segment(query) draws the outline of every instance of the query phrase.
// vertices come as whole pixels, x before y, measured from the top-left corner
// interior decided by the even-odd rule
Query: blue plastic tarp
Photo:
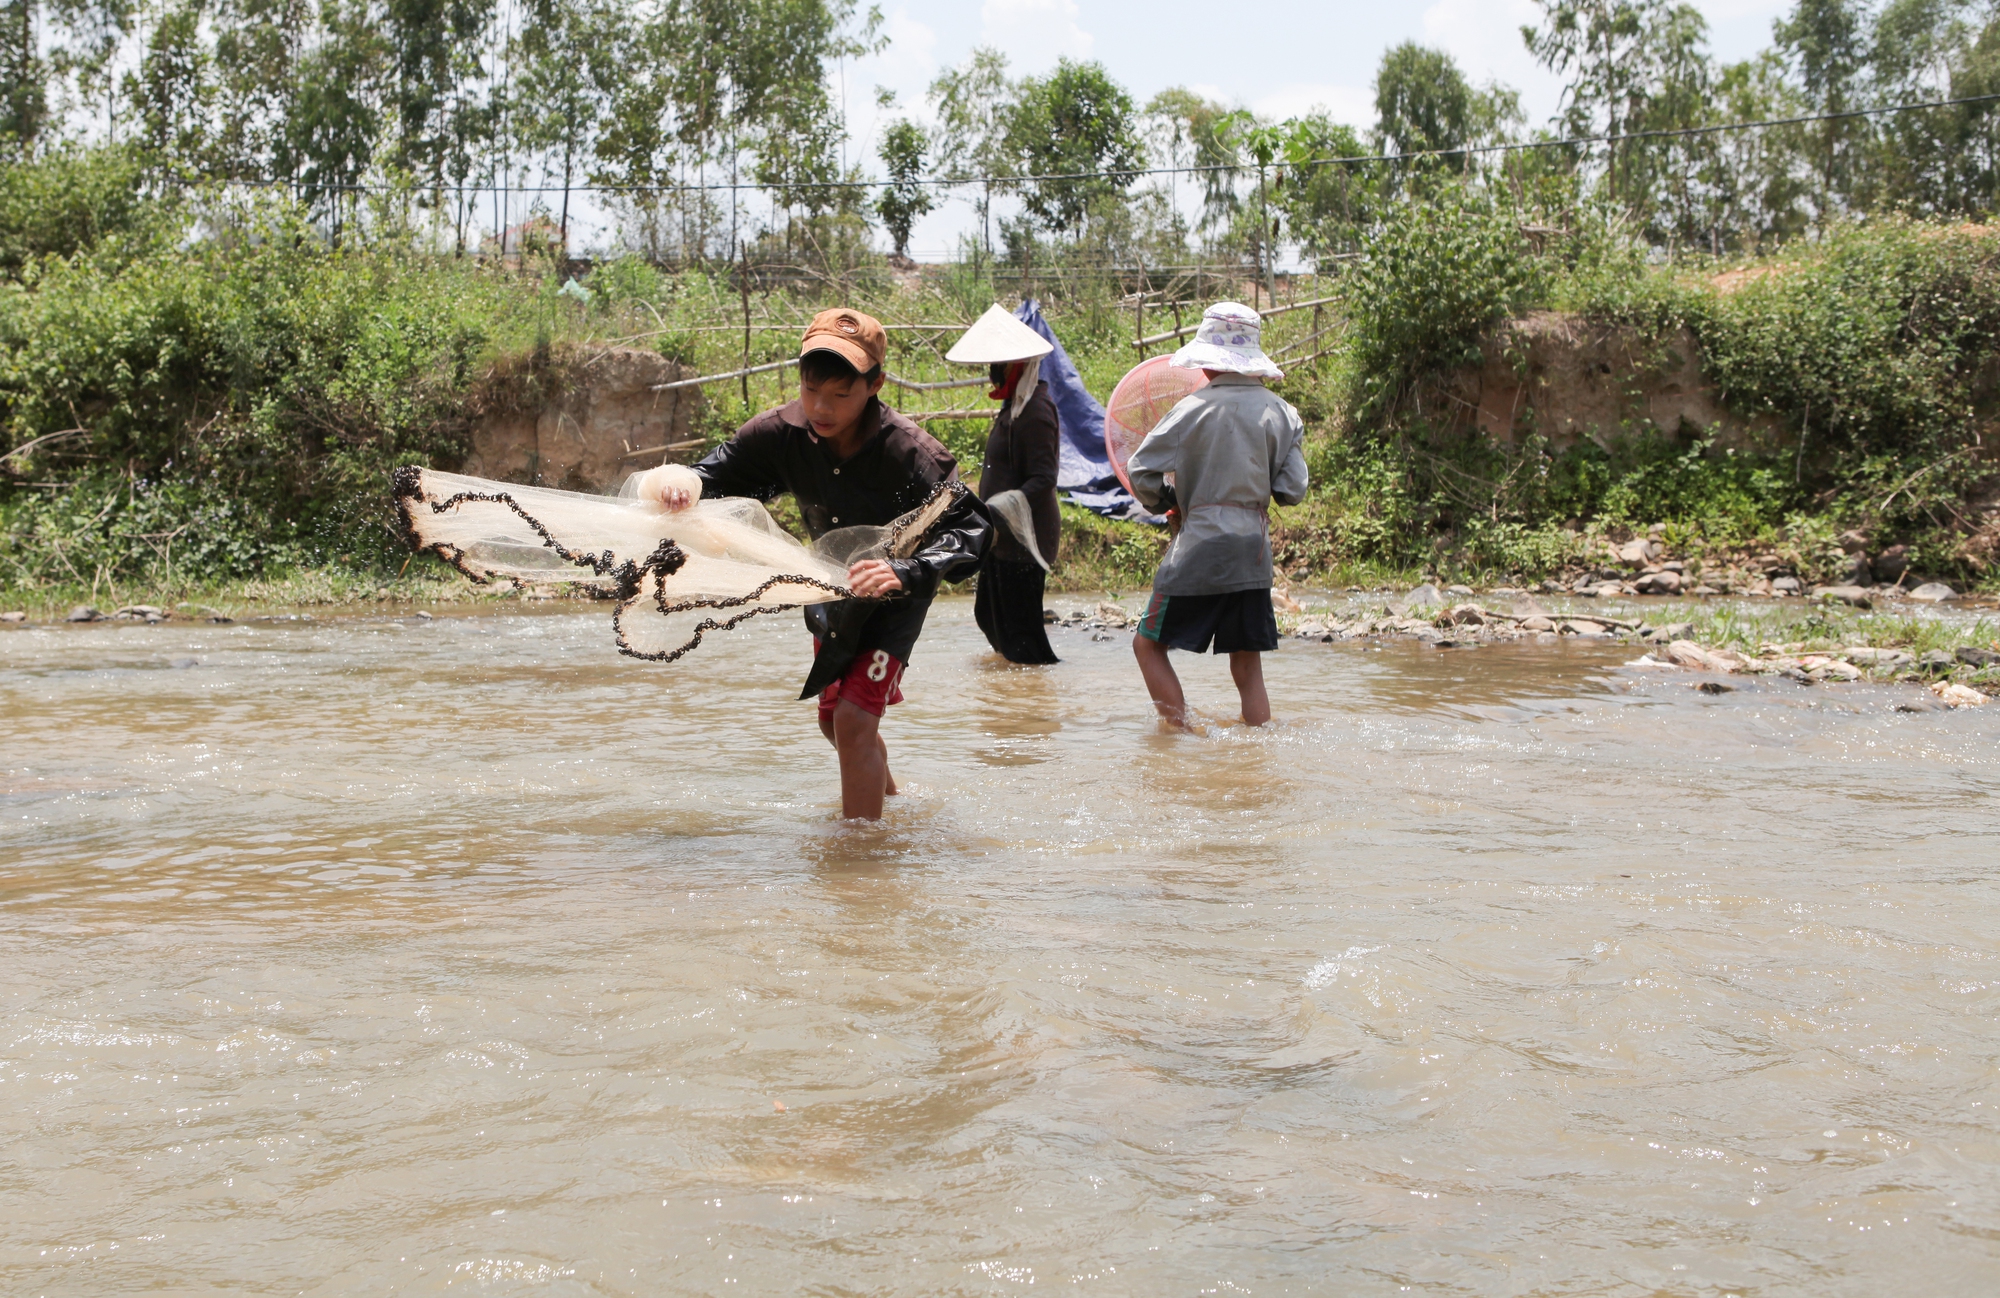
[[[1074,503],[1110,517],[1157,523],[1165,521],[1146,511],[1117,478],[1108,458],[1104,438],[1105,410],[1084,385],[1075,366],[1044,317],[1038,302],[1030,297],[1014,312],[1017,318],[1053,345],[1053,351],[1041,361],[1040,377],[1049,383],[1059,418],[1059,444],[1058,489]]]

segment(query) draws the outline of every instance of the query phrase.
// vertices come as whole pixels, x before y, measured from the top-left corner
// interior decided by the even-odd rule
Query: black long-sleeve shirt
[[[768,502],[783,493],[793,494],[811,538],[842,527],[886,524],[923,503],[939,485],[956,478],[957,466],[950,452],[917,425],[874,399],[862,411],[862,447],[845,460],[838,459],[829,445],[814,435],[798,401],[764,412],[743,425],[733,437],[694,466],[707,496],[740,496]],[[907,663],[941,580],[976,565],[990,542],[992,529],[978,501],[968,495],[943,516],[913,556],[887,560],[903,586],[903,593],[885,600],[845,600],[806,607],[806,623],[821,642],[801,697],[813,696],[839,677],[858,654],[880,648]]]
[[[1047,381],[1042,381],[1016,418],[1009,403],[995,416],[986,445],[978,495],[985,501],[1004,490],[1022,490],[1032,510],[1037,547],[1046,561],[1055,563],[1061,528],[1056,482],[1059,464],[1059,419]],[[1020,562],[1029,560],[1024,550],[1005,529],[997,529],[994,545],[995,556]]]

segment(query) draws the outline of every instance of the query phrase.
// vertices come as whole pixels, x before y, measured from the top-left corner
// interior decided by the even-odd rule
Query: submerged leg
[[[843,699],[834,707],[828,730],[838,753],[841,774],[843,818],[880,820],[884,798],[896,790],[889,771],[886,744],[879,734],[879,718]]]
[[[1158,642],[1143,635],[1134,635],[1133,649],[1148,692],[1162,720],[1178,728],[1186,728],[1186,704],[1181,684],[1168,656],[1168,650]]]
[[[837,753],[839,748],[834,721],[834,712],[830,710],[821,710],[818,715],[819,727],[829,743],[835,746]],[[886,742],[881,739],[878,728],[877,741],[880,746],[885,778],[885,795],[896,796],[900,791],[891,771],[887,768],[887,757]]]
[[[1270,721],[1270,707],[1261,666],[1261,653],[1254,651],[1240,651],[1229,654],[1231,673],[1241,700],[1243,720],[1248,726],[1260,726]]]

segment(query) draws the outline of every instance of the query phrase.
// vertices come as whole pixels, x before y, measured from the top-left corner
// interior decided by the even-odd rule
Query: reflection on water
[[[1062,665],[1021,670],[996,662],[958,600],[940,606],[886,730],[904,793],[879,826],[838,824],[834,757],[793,695],[809,654],[796,627],[751,625],[671,669],[617,659],[599,611],[204,627],[38,629],[0,634],[0,959],[0,1288],[7,1292],[312,1291],[983,1293],[1070,1282],[1114,1293],[1982,1293],[2000,1268],[1994,1033],[2000,932],[1992,875],[1998,714],[1898,714],[1898,690],[1761,681],[1709,698],[1681,676],[1620,669],[1630,650],[1573,644],[1452,650],[1287,645],[1267,669],[1280,725],[1161,735],[1123,641],[1057,634]],[[1183,664],[1192,702],[1213,719],[1232,711],[1225,665]]]

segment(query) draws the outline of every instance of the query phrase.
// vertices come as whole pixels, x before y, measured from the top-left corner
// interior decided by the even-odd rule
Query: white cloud
[[[1042,72],[1064,56],[1079,60],[1091,57],[1095,37],[1081,27],[1076,0],[985,0],[982,9],[982,41],[1005,52],[1015,72]]]
[[[871,169],[876,133],[886,121],[902,116],[927,118],[926,90],[939,69],[937,32],[927,24],[910,17],[906,9],[899,7],[885,18],[883,31],[892,41],[886,53],[857,61],[844,71],[850,158],[861,159],[865,169]],[[876,105],[877,87],[896,93],[895,104],[885,112]]]
[[[1317,110],[1325,110],[1335,121],[1358,127],[1370,126],[1375,118],[1372,88],[1325,84],[1289,84],[1271,88],[1251,103],[1252,110],[1260,116],[1278,119],[1298,117]]]
[[[1751,20],[1773,20],[1792,10],[1792,0],[1704,0],[1698,6],[1713,24]]]
[[[1538,125],[1557,110],[1561,86],[1530,56],[1521,37],[1521,27],[1538,23],[1544,17],[1540,8],[1529,0],[1439,0],[1423,12],[1424,40],[1451,53],[1475,85],[1494,80],[1522,92],[1522,106],[1531,125]]]
[[[933,79],[939,68],[937,56],[938,34],[930,25],[910,16],[907,9],[898,7],[885,18],[882,32],[890,41],[885,55],[870,60],[870,64],[889,74],[881,83],[900,92],[906,84],[921,89]],[[888,77],[892,77],[897,84],[890,84]]]

